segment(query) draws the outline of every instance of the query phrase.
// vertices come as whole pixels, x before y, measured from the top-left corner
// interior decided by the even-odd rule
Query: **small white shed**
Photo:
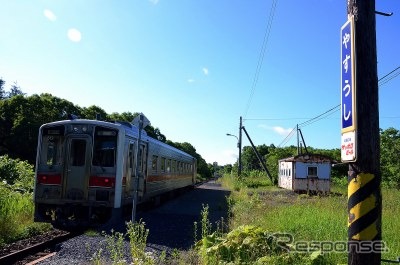
[[[332,159],[326,156],[317,154],[302,154],[295,156],[279,160],[278,185],[283,188],[296,191],[329,192],[330,190],[331,169]]]

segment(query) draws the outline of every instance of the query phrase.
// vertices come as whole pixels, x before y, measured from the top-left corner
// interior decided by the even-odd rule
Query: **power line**
[[[278,146],[279,147],[280,147],[284,145],[291,139],[294,134],[294,133],[297,129],[296,125],[292,130],[285,138]]]
[[[253,80],[250,96],[246,105],[244,118],[245,117],[246,117],[248,111],[251,104],[252,99],[254,95],[259,76],[263,62],[267,45],[272,26],[272,24],[277,4],[277,0],[273,0],[271,9],[268,20],[267,25],[265,32],[262,46],[256,68],[256,71]]]
[[[250,118],[248,119],[242,119],[245,121],[263,121],[280,120],[307,120],[311,118]]]
[[[301,128],[307,126],[316,122],[320,120],[328,117],[340,110],[340,104],[339,104],[321,114],[314,117],[302,123],[298,124],[299,128]],[[400,75],[400,71],[396,73],[396,71],[400,70],[400,66],[399,66],[378,80],[378,88],[383,85]],[[293,136],[292,133],[296,128],[296,126],[289,134],[281,143],[279,147],[283,144],[282,143],[286,144],[290,139]]]
[[[395,69],[378,80],[378,86],[382,86],[383,85],[400,75],[400,71],[398,71],[400,68],[400,66]],[[397,71],[399,72],[396,72]]]
[[[330,109],[321,114],[316,116],[316,117],[313,118],[308,120],[308,121],[298,124],[299,127],[304,127],[315,122],[312,122],[317,119],[319,120],[321,120],[317,118],[321,118],[319,117],[325,118],[322,116],[327,115],[331,112],[333,112],[333,113],[339,110],[340,105],[336,105],[338,106],[333,107]]]

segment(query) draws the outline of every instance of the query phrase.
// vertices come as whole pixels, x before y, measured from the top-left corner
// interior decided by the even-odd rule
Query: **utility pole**
[[[354,133],[355,140],[350,146],[342,139],[342,161],[343,159],[343,149],[349,148],[351,152],[356,152],[353,160],[349,163],[348,182],[348,264],[354,265],[381,264],[382,238],[381,230],[382,202],[380,186],[381,182],[380,161],[380,146],[379,123],[378,96],[377,61],[376,38],[375,0],[347,0],[347,12],[349,20],[354,18],[354,55],[354,61],[355,75],[354,91],[353,112],[343,104],[343,94],[342,95],[342,119],[347,120],[351,112],[355,114]],[[348,95],[350,91],[349,82],[344,84],[342,79],[342,93]]]
[[[242,145],[242,116],[240,116],[239,134],[238,147],[239,151],[238,166],[238,177],[240,177],[242,169],[241,153]]]

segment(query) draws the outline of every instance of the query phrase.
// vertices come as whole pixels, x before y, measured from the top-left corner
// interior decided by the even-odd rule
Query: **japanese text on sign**
[[[352,25],[352,20],[350,20],[342,27],[341,34],[341,96],[341,109],[342,131],[355,130],[355,115],[354,111],[355,107],[355,98],[354,75],[354,69],[353,46]]]
[[[341,27],[341,160],[344,162],[354,162],[357,158],[357,150],[356,113],[356,108],[355,104],[356,100],[355,64],[354,29],[354,18],[350,17],[348,21]]]

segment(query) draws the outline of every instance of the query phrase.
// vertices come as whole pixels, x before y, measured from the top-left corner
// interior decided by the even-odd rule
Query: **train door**
[[[139,177],[138,181],[139,181],[138,189],[138,193],[139,197],[143,197],[145,192],[145,186],[147,170],[147,145],[146,145],[142,143],[140,145],[138,162],[139,162]]]
[[[83,200],[87,198],[87,190],[91,151],[91,142],[89,136],[82,135],[78,137],[77,136],[69,137],[66,142],[67,144],[65,159],[64,185],[63,194],[63,198],[70,200]]]
[[[127,183],[126,188],[127,186],[127,191],[129,195],[128,197],[133,197],[133,193],[135,188],[135,154],[134,156],[136,149],[136,143],[132,141],[129,142],[128,159],[127,163],[128,161],[127,179]]]

